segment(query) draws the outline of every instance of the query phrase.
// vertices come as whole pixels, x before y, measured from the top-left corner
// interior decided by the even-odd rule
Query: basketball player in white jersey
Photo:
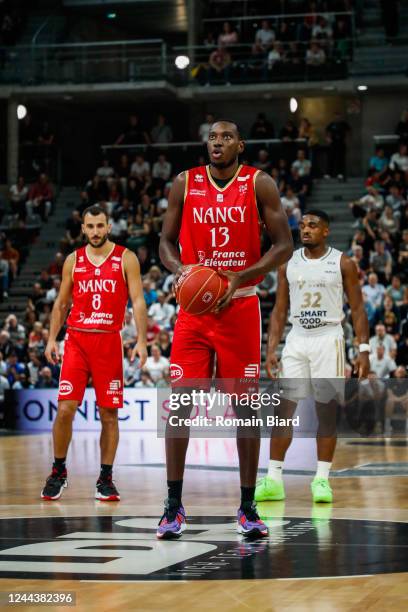
[[[345,356],[342,323],[343,317],[343,296],[345,292],[351,311],[354,329],[359,342],[359,354],[355,368],[360,379],[367,377],[369,370],[369,326],[363,302],[356,266],[345,254],[325,244],[329,233],[329,217],[324,211],[310,210],[304,215],[300,224],[300,236],[303,247],[295,251],[291,259],[279,269],[276,302],[270,318],[266,364],[267,373],[272,378],[276,377],[278,366],[276,350],[281,340],[290,306],[290,321],[292,328],[287,337],[280,364],[283,389],[285,389],[278,416],[288,418],[294,415],[298,401],[314,395],[320,431],[317,432],[317,471],[311,486],[313,502],[332,502],[333,496],[328,479],[336,444],[336,437],[333,428],[324,430],[325,415],[332,416],[333,424],[336,407],[335,396],[344,384]],[[292,438],[292,427],[287,427],[283,433],[272,432],[268,475],[258,481],[255,496],[255,501],[277,501],[285,498],[282,471],[285,455]]]

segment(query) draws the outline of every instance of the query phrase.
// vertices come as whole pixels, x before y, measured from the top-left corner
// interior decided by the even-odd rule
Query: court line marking
[[[387,575],[385,574],[382,573],[378,574],[356,575],[329,576],[325,576],[307,577],[302,578],[298,577],[290,578],[282,578],[270,579],[273,580],[279,581],[300,580],[319,580],[342,579],[366,578],[374,578],[380,576]]]

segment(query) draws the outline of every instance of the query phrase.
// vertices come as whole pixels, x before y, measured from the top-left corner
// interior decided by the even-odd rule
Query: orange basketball
[[[227,281],[216,271],[204,266],[190,266],[180,277],[177,282],[176,289],[176,299],[180,305],[186,312],[197,315],[209,312],[215,305],[225,292],[227,287]]]

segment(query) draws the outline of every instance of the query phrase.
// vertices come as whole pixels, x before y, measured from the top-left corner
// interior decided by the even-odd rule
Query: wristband
[[[359,345],[359,352],[371,352],[370,345],[366,343],[363,343]]]

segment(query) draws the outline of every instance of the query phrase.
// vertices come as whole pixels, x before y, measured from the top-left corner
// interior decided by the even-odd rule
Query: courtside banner
[[[27,390],[15,391],[16,429],[22,431],[51,431],[57,410],[57,389],[43,390]],[[155,431],[157,426],[157,390],[149,388],[125,388],[124,393],[124,407],[118,410],[121,431]],[[85,391],[84,399],[75,416],[73,427],[74,431],[100,431],[100,419],[95,397],[94,389],[90,388]]]

